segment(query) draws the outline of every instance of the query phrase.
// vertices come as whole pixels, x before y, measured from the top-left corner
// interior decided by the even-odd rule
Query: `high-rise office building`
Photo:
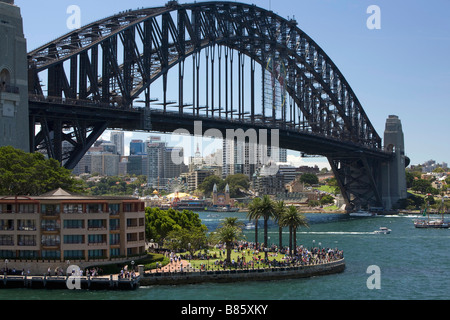
[[[146,145],[144,141],[142,140],[132,140],[130,143],[130,155],[145,155],[146,153]]]
[[[125,154],[124,134],[124,132],[112,132],[111,135],[111,141],[116,147],[116,151],[120,156],[124,156]]]

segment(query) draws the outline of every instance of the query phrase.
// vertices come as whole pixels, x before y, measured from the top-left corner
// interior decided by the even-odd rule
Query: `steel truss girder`
[[[90,99],[107,103],[116,103],[123,107],[131,107],[133,100],[146,91],[146,105],[149,105],[149,87],[161,75],[167,88],[167,71],[203,49],[215,46],[225,46],[248,56],[254,61],[264,66],[269,56],[274,56],[285,61],[288,67],[287,80],[287,90],[298,109],[298,115],[302,114],[306,122],[303,128],[297,127],[293,130],[307,130],[322,137],[350,141],[365,148],[382,150],[381,139],[376,132],[353,91],[340,71],[320,47],[298,27],[295,21],[283,19],[272,12],[247,4],[224,2],[206,2],[129,11],[93,23],[58,39],[30,53],[29,60],[31,79],[38,79],[38,73],[48,69],[49,76],[48,87],[50,96],[73,98],[78,89],[80,99]],[[32,93],[41,94],[43,89],[33,80]],[[118,50],[119,43],[123,52],[123,63],[119,63]],[[284,129],[288,124],[273,118],[273,122]],[[70,76],[66,75],[65,61],[70,61]],[[103,59],[99,59],[99,48],[103,51]],[[229,115],[225,110],[219,110],[219,114]]]
[[[354,209],[376,207],[382,207],[382,202],[380,184],[381,165],[380,160],[373,158],[369,158],[361,153],[352,155],[328,157],[328,159],[344,198],[349,210]]]

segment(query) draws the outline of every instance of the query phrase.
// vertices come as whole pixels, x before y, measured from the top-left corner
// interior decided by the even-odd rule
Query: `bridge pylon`
[[[405,169],[409,164],[409,160],[405,155],[405,149],[404,136],[401,121],[397,115],[390,115],[386,121],[386,125],[384,135],[384,147],[388,152],[392,152],[394,156],[390,161],[382,163],[382,200],[384,208],[391,208],[398,200],[407,198],[406,176]]]
[[[22,19],[19,7],[15,6],[13,0],[0,0],[0,146],[12,146],[27,152],[30,152],[29,139],[28,92],[28,84],[27,55],[26,40],[24,36]]]

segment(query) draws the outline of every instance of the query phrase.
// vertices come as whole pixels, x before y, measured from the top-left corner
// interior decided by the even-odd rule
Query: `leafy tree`
[[[248,176],[244,174],[235,174],[233,175],[228,175],[224,182],[225,187],[228,184],[230,188],[230,196],[233,197],[238,197],[242,195],[241,189],[244,190],[248,190],[250,186],[250,180]]]
[[[225,181],[218,176],[214,175],[206,177],[198,188],[204,193],[207,197],[210,196],[213,191],[214,185],[217,185],[218,189],[219,190],[223,190],[225,186]]]
[[[312,185],[318,184],[319,182],[317,175],[310,173],[304,173],[300,178],[300,182],[307,184]]]
[[[169,237],[168,235],[173,231],[187,230],[190,231],[194,230],[198,231],[198,229],[203,230],[205,233],[207,230],[206,226],[202,224],[202,222],[198,214],[188,210],[178,211],[173,209],[163,210],[156,208],[146,208],[146,236],[147,240],[153,239],[155,241],[162,244],[164,240]]]
[[[334,203],[334,199],[333,196],[326,194],[328,195],[324,195],[320,200],[320,204],[323,205]]]
[[[60,188],[65,189],[66,191],[79,193],[83,190],[82,186],[84,182],[75,179],[72,175],[71,171],[61,166],[59,162],[53,159],[46,159],[42,153],[28,153],[9,146],[5,147],[0,147],[0,195],[28,195],[33,196],[38,195]]]
[[[422,193],[426,193],[429,192],[430,188],[432,188],[431,183],[431,181],[423,179],[417,179],[412,182],[412,190]]]
[[[169,232],[166,239],[165,247],[169,248],[173,250],[181,249],[185,249],[189,251],[191,255],[192,255],[203,247],[206,247],[207,241],[206,229],[202,227],[193,227],[189,229],[182,228],[180,229],[177,228]]]

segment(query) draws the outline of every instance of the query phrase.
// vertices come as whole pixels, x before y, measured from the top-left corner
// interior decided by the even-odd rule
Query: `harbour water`
[[[397,216],[393,215],[361,218],[355,218],[340,214],[307,214],[310,224],[310,228],[300,228],[297,234],[297,242],[307,247],[317,246],[343,249],[346,262],[346,270],[340,274],[302,279],[264,282],[252,282],[225,284],[206,283],[198,285],[141,287],[137,290],[129,292],[113,291],[87,291],[12,289],[0,290],[0,300],[163,300],[213,300],[234,301],[257,300],[434,300],[447,300],[450,296],[450,229],[414,229],[413,220],[419,217],[414,215]],[[222,214],[202,212],[200,216],[209,229],[214,230],[225,215],[236,216],[246,222],[245,213],[234,213]],[[278,243],[278,227],[271,222],[269,231],[270,243]],[[392,230],[390,234],[374,234],[381,227],[386,227]],[[254,241],[254,230],[245,230],[248,241]],[[283,241],[287,244],[289,240],[287,230],[283,234]],[[263,240],[263,230],[261,221],[259,241]],[[371,266],[377,266],[380,273],[373,273]],[[372,288],[374,283],[379,284],[379,288]]]

